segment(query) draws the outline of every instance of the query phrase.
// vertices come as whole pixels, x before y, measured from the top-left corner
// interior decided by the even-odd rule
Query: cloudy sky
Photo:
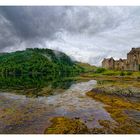
[[[69,55],[73,59],[83,62],[87,62],[94,65],[100,65],[103,58],[112,56],[116,59],[120,58],[126,58],[126,53],[133,47],[140,47],[140,7],[82,7],[47,7],[0,7],[0,52],[9,52],[18,50],[22,50],[26,48],[31,48],[35,47],[44,48],[49,48],[57,50],[64,52]]]

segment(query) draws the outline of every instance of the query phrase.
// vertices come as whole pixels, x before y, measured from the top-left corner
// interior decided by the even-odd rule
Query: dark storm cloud
[[[65,52],[79,61],[88,62],[92,64],[97,64],[101,61],[103,57],[107,57],[112,56],[121,57],[130,47],[140,45],[139,35],[140,35],[140,7],[61,7],[57,6],[39,7],[4,7],[0,6],[0,51],[12,51],[24,49],[28,47],[44,47],[61,50],[61,51]],[[123,53],[117,53],[115,53],[119,51]]]
[[[64,7],[42,7],[1,7],[1,12],[6,19],[10,22],[15,30],[17,35],[23,39],[30,39],[38,37],[44,37],[51,38],[54,33],[58,31],[58,30],[62,24],[61,21],[63,21],[64,13],[65,12]]]
[[[112,19],[105,19],[104,24],[100,24],[101,19],[99,20],[96,19],[96,12],[91,11],[94,9],[96,10],[96,8],[68,7],[0,7],[0,11],[2,15],[3,16],[9,21],[11,25],[11,29],[10,29],[12,34],[16,35],[22,40],[34,40],[41,38],[53,39],[55,38],[55,34],[56,32],[60,32],[64,30],[74,34],[79,33],[95,33],[99,31],[100,30],[106,29],[106,26],[111,27],[113,26],[111,22],[108,21]],[[100,9],[101,13],[102,14],[104,9]]]
[[[15,34],[15,31],[8,20],[4,19],[6,18],[1,15],[0,16],[0,50],[3,50],[4,48],[9,46],[10,44],[10,46],[15,44],[17,40],[17,36],[13,35]]]

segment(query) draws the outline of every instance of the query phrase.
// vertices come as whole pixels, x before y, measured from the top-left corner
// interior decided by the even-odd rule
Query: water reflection
[[[5,117],[0,117],[0,133],[6,133],[15,134],[13,133],[22,134],[34,134],[32,133],[38,134],[43,133],[46,128],[50,125],[50,119],[54,117],[62,116],[72,118],[78,118],[82,120],[87,126],[88,128],[99,127],[100,127],[98,120],[108,120],[113,121],[109,114],[108,113],[104,108],[104,104],[98,102],[87,96],[86,95],[85,93],[89,91],[96,85],[96,81],[94,80],[86,81],[73,84],[66,90],[59,92],[55,92],[58,93],[52,96],[45,97],[31,98],[26,97],[23,95],[17,95],[9,93],[0,93],[0,114]]]
[[[41,96],[50,95],[54,93],[54,90],[61,89],[68,89],[74,82],[75,84],[75,80],[71,79],[73,78],[63,77],[64,78],[60,77],[46,76],[41,75],[35,76],[29,75],[31,76],[24,75],[22,76],[16,76],[0,77],[0,90],[2,91],[6,91],[15,92],[19,94],[25,95],[29,97],[36,97]]]

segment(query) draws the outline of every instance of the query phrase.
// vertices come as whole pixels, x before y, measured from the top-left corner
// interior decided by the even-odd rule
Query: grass
[[[90,65],[91,64],[78,62],[76,64],[84,69],[84,72],[91,72],[96,71],[94,70],[98,67],[94,66]]]
[[[131,77],[135,78],[134,77],[136,78],[140,77],[140,72],[126,71],[112,70],[106,69],[99,67],[93,67],[95,68],[91,70],[93,71],[88,70],[90,71],[85,71],[87,72],[83,74],[83,76],[92,77],[97,77],[112,76],[127,77]]]

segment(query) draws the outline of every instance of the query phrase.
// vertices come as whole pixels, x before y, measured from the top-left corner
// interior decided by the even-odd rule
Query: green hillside
[[[25,74],[30,75],[42,74],[47,75],[61,75],[72,76],[82,72],[83,69],[70,59],[70,57],[63,53],[58,51],[56,51],[49,49],[41,49],[35,48],[33,49],[29,48],[23,51],[18,51],[10,53],[1,54],[0,57],[0,74],[3,75],[21,75]]]

